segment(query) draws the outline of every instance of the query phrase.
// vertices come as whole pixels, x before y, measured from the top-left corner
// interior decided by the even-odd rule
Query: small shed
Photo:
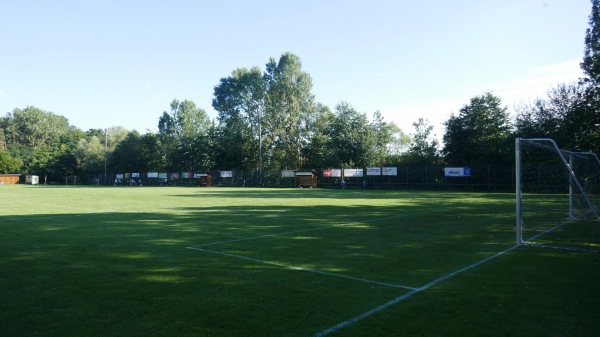
[[[196,173],[195,175],[194,173],[194,178],[196,178],[196,186],[200,186],[211,187],[212,185],[213,180],[212,175],[211,173],[207,173],[201,174]]]
[[[295,187],[302,188],[316,188],[317,186],[317,173],[314,171],[297,171],[295,174]]]
[[[0,184],[18,184],[21,174],[0,174]]]
[[[39,176],[35,175],[26,175],[26,184],[38,185],[39,183]]]

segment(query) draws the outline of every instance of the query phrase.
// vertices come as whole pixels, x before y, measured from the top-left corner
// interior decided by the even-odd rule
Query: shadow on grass
[[[0,335],[13,336],[173,336],[307,336],[362,313],[406,292],[402,289],[303,272],[259,262],[273,262],[378,281],[417,287],[499,251],[512,244],[512,224],[502,212],[483,221],[481,214],[493,213],[492,208],[504,209],[505,205],[461,205],[452,200],[430,198],[432,202],[415,202],[404,205],[375,206],[370,204],[301,206],[293,202],[268,205],[174,206],[163,212],[121,212],[78,214],[49,214],[0,217],[0,286],[2,293],[0,304]],[[184,248],[211,243],[210,250],[252,258],[257,262],[222,255],[204,253]],[[313,191],[294,191],[289,194],[277,192],[277,198],[302,198]],[[264,198],[272,193],[259,191],[242,192],[242,198]],[[230,193],[210,192],[202,197],[231,198]],[[326,198],[336,199],[338,194],[349,196],[348,190],[324,194]]]
[[[219,187],[217,188],[184,188],[198,191],[195,193],[189,193],[173,194],[176,196],[195,198],[209,197],[226,198],[236,197],[245,198],[270,199],[272,198],[307,199],[321,198],[326,199],[358,199],[362,198],[375,199],[385,199],[394,198],[400,196],[408,198],[432,199],[439,200],[442,195],[450,199],[474,198],[478,199],[490,197],[514,199],[514,194],[488,193],[448,192],[434,191],[430,192],[419,190],[414,191],[380,190],[354,188],[348,189],[329,189],[281,188],[235,188]]]

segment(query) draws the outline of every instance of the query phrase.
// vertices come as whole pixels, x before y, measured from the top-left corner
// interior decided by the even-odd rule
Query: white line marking
[[[293,270],[302,271],[323,275],[330,276],[347,279],[360,282],[379,285],[383,286],[406,289],[413,291],[417,291],[420,289],[416,288],[407,286],[388,283],[371,280],[340,274],[311,269],[295,266],[288,265],[276,262],[266,261],[240,255],[209,250],[201,248],[195,247],[186,247],[189,249],[209,253],[225,256],[241,259],[257,263],[266,264]]]
[[[313,231],[321,230],[324,229],[333,227],[331,226],[325,226],[322,227],[307,229],[298,230],[285,232],[271,234],[267,234],[253,237],[249,237],[222,241],[208,243],[187,247],[185,248],[191,249],[209,246],[214,245],[218,245],[227,243],[231,243],[249,240],[253,240],[263,238],[283,235]]]
[[[391,300],[375,308],[365,312],[355,317],[342,322],[332,327],[317,333],[312,336],[317,337],[324,336],[337,331],[343,328],[351,325],[371,315],[379,312],[418,293],[424,291],[437,284],[468,270],[478,266],[493,259],[502,255],[519,247],[516,245],[505,250],[486,258],[466,267],[446,275],[431,282],[420,288],[412,290],[410,292]]]
[[[538,244],[532,241],[537,239],[547,234],[568,224],[569,224],[570,220],[566,218],[565,222],[556,225],[538,234],[533,236],[527,240],[525,240],[522,244],[526,246],[535,247],[555,249],[561,250],[586,252],[593,253],[600,253],[600,250],[582,247],[572,247],[564,246],[566,247],[556,245]],[[580,218],[576,218],[576,220],[581,220]]]
[[[559,250],[574,251],[578,252],[595,253],[600,253],[600,250],[596,249],[592,249],[583,247],[566,247],[550,245],[542,244],[538,244],[526,242],[522,244],[529,247],[533,247],[546,248]]]
[[[8,220],[12,221],[21,220],[44,219],[64,218],[73,217],[78,217],[90,215],[99,215],[122,214],[130,214],[147,213],[146,207],[142,210],[132,211],[126,209],[128,208],[124,207],[122,208],[93,210],[82,213],[65,213],[45,214],[24,216],[12,215],[2,216],[3,220]]]
[[[283,232],[243,238],[208,243],[191,246],[185,248],[191,249],[199,247],[204,247],[214,245],[244,241],[248,240],[252,240],[269,237],[285,235],[326,229],[338,227],[343,227],[363,223],[396,218],[402,217],[404,216],[392,216],[390,217],[369,219],[365,220],[349,222],[349,223],[330,225],[314,228],[305,229]]]
[[[320,337],[330,334],[355,323],[371,315],[379,312],[416,294],[424,291],[437,284],[498,257],[519,247],[518,245],[513,246],[505,250],[483,259],[475,263],[439,278],[419,288],[415,288],[406,286],[384,283],[345,275],[326,272],[298,267],[267,261],[252,258],[239,255],[208,250],[200,247],[257,239],[268,237],[298,233],[347,226],[354,224],[404,217],[402,216],[395,216],[358,221],[342,224],[332,225],[315,228],[284,232],[224,241],[202,244],[194,246],[186,247],[188,249],[237,258],[255,262],[277,266],[290,269],[343,278],[368,283],[400,288],[410,290],[409,292],[391,300],[377,307],[320,332],[316,333],[313,337]]]

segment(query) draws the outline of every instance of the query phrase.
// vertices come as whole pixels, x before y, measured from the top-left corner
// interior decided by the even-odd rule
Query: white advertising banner
[[[283,178],[287,178],[294,177],[295,175],[293,170],[282,170],[281,173],[281,177]]]
[[[370,167],[372,168],[367,168],[367,176],[377,176],[381,175],[381,168],[379,167]]]
[[[220,171],[220,177],[225,178],[229,177],[229,178],[233,176],[232,171]]]
[[[363,169],[344,169],[344,176],[345,178],[352,177],[363,177]]]
[[[147,175],[148,178],[158,178],[158,172],[148,172]]]
[[[323,170],[323,177],[341,177],[341,170],[339,169],[327,169]]]
[[[382,170],[382,174],[385,176],[397,176],[397,167],[383,167]]]

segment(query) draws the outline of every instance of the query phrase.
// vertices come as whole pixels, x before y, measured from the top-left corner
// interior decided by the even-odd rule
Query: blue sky
[[[315,100],[333,107],[344,100],[362,112],[381,111],[387,121],[394,121],[407,133],[413,133],[412,123],[422,116],[436,126],[436,134],[444,133],[441,123],[467,103],[471,97],[492,91],[509,107],[542,96],[556,83],[576,81],[582,74],[578,66],[583,56],[585,32],[591,7],[590,0],[425,0],[367,1],[309,0],[293,2],[264,0],[252,1],[151,1],[72,1],[4,0],[0,8],[0,111],[2,115],[15,109],[33,106],[67,117],[72,124],[84,130],[119,125],[142,132],[156,131],[159,117],[173,99],[193,101],[213,118],[217,116],[211,105],[214,86],[236,68],[257,66],[263,69],[270,57],[277,58],[288,51],[301,57],[304,71],[312,76]]]

